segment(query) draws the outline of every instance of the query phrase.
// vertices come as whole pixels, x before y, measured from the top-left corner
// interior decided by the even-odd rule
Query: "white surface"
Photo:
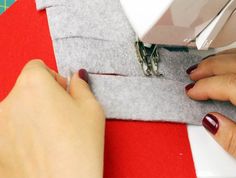
[[[131,24],[135,30],[138,36],[141,38],[147,33],[162,16],[170,6],[171,4],[174,0],[164,0],[166,1],[160,0],[147,0],[149,1],[143,0],[120,0],[122,6]]]
[[[188,128],[188,133],[194,162],[197,176],[199,178],[235,178],[236,176],[236,160],[233,158],[220,147],[211,136],[203,127],[199,126],[195,126],[189,125]]]

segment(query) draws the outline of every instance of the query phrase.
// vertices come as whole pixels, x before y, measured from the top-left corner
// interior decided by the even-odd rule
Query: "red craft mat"
[[[164,123],[136,122],[130,121],[107,121],[106,128],[105,160],[104,177],[107,178],[154,178],[158,177],[179,178],[195,178],[196,176],[190,146],[188,139],[187,130],[185,125]],[[35,6],[34,0],[19,0],[5,13],[0,16],[0,50],[1,54],[0,59],[0,99],[3,99],[11,89],[24,64],[30,59],[37,58],[43,59],[51,68],[56,69],[56,64],[49,32],[48,27],[47,19],[45,11],[37,12]]]

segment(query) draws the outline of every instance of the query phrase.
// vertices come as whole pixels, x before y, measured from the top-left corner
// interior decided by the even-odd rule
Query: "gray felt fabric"
[[[200,124],[200,119],[202,115],[214,110],[218,107],[211,101],[203,102],[199,102],[191,100],[184,94],[184,84],[180,82],[173,81],[171,80],[141,77],[130,77],[102,76],[91,75],[92,83],[92,87],[95,94],[105,109],[106,113],[111,118],[123,118],[136,120],[139,119],[146,121],[162,120],[169,121],[178,121],[190,123],[190,120],[192,124]]]
[[[37,0],[36,3],[37,9],[39,10],[44,9],[48,7],[58,6],[66,4],[67,0]]]
[[[134,44],[130,42],[122,43],[81,38],[69,38],[65,39],[58,39],[54,40],[54,47],[57,60],[58,67],[62,74],[66,75],[69,69],[75,71],[81,68],[85,68],[89,71],[95,73],[114,73],[123,75],[134,76],[144,76],[137,58],[134,46]],[[165,79],[183,82],[190,82],[189,78],[185,71],[187,67],[195,64],[199,62],[202,57],[198,55],[184,52],[170,52],[165,49],[161,49],[159,53],[161,57],[161,60],[159,64],[159,70],[163,75]],[[74,52],[78,50],[78,52]]]
[[[68,69],[76,70],[82,68],[86,68],[88,71],[98,73],[96,72],[103,73],[114,73],[126,75],[143,76],[143,72],[140,70],[140,66],[136,59],[136,55],[134,45],[130,42],[120,42],[106,41],[83,38],[69,38],[65,39],[58,39],[54,40],[54,47],[57,60],[58,67],[64,76]]]
[[[213,111],[219,111],[233,118],[236,114],[236,108],[229,103],[212,101],[200,102],[191,100],[184,94],[184,86],[190,82],[189,78],[185,72],[186,68],[197,63],[210,52],[203,53],[194,51],[186,52],[171,52],[165,49],[160,50],[161,61],[158,68],[164,77],[145,77],[138,62],[134,45],[135,35],[129,23],[122,10],[119,0],[72,0],[65,2],[65,0],[36,0],[38,9],[47,8],[47,12],[50,30],[53,42],[57,63],[60,73],[66,76],[71,71],[76,71],[81,68],[86,68],[89,72],[96,73],[111,73],[120,74],[125,76],[117,76],[91,75],[92,88],[96,96],[103,106],[108,118],[117,118],[150,121],[162,121],[181,122],[195,124],[199,124],[202,117],[207,113]]]
[[[118,0],[70,0],[65,6],[61,6],[48,8],[47,13],[49,17],[54,17],[48,19],[51,28],[51,34],[53,39],[61,38],[74,37],[82,37],[102,40],[109,41],[115,41],[119,42],[134,41],[135,37],[134,33],[131,28],[125,16],[122,12],[121,6]]]

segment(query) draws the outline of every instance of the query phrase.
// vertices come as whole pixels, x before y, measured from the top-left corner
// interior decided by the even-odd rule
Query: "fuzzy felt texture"
[[[109,76],[90,75],[92,90],[102,105],[109,118],[126,118],[134,120],[140,119],[144,121],[148,121],[163,120],[171,122],[177,122],[190,123],[200,125],[202,116],[217,109],[217,111],[221,111],[227,115],[236,115],[235,109],[228,107],[232,104],[221,103],[214,101],[209,101],[201,102],[190,100],[185,94],[183,83],[170,80],[141,77],[131,77]]]
[[[68,0],[37,0],[36,7],[37,5],[37,9],[41,9],[41,10],[49,7],[56,6],[65,5],[67,1]]]
[[[186,127],[187,126],[180,124],[175,124],[151,122],[138,122],[107,120],[106,125],[105,150],[105,155],[104,178],[154,178],[158,177],[167,178],[171,177],[180,178],[186,177],[189,178],[196,178]],[[0,68],[1,72],[0,79],[0,99],[5,98],[15,83],[16,79],[25,63],[34,58],[38,58],[43,59],[45,63],[55,70],[57,69],[51,40],[48,28],[47,19],[45,11],[37,12],[35,5],[33,0],[18,0],[9,10],[0,17],[0,24],[5,24],[0,27],[0,47],[2,55],[0,59]]]
[[[52,7],[48,8],[47,13],[49,17],[48,19],[49,21],[51,33],[53,39],[72,37],[80,37],[89,38],[108,41],[114,41],[118,42],[123,41],[123,42],[130,41],[134,41],[135,37],[134,33],[125,15],[122,10],[119,0],[94,0],[90,1],[86,0],[71,0],[64,5],[59,7],[52,4]],[[39,6],[43,6],[38,2],[36,1]]]
[[[190,66],[199,62],[207,53],[197,52],[193,50],[189,52],[173,52],[163,49],[159,51],[161,59],[159,66],[159,71],[164,75],[161,77],[145,78],[140,67],[134,44],[135,40],[135,35],[122,10],[119,0],[95,0],[91,1],[85,0],[72,0],[61,6],[56,6],[53,2],[45,0],[37,1],[37,5],[41,7],[50,4],[50,6],[47,10],[48,19],[56,57],[58,68],[61,74],[65,76],[71,71],[75,71],[81,68],[86,68],[89,72],[96,73],[110,73],[119,74],[127,76],[126,78],[109,76],[97,76],[92,78],[92,88],[98,99],[104,107],[107,118],[118,118],[148,121],[167,121],[194,124],[200,124],[203,116],[209,112],[221,110],[226,115],[233,118],[236,113],[235,107],[229,103],[217,102],[210,101],[206,102],[199,102],[193,101],[186,97],[184,91],[185,85],[191,82],[185,71]],[[189,108],[192,108],[190,114]]]

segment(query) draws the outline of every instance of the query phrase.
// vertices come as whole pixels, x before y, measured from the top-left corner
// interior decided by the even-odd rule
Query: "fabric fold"
[[[236,111],[230,103],[224,102],[224,103],[209,101],[202,102],[191,100],[185,95],[184,87],[183,83],[170,80],[153,78],[139,77],[108,76],[102,75],[90,75],[93,92],[101,103],[106,113],[109,118],[124,118],[133,120],[154,121],[163,121],[189,123],[199,125],[204,114],[217,110],[220,108],[223,113],[231,116],[236,115]]]
[[[36,7],[38,10],[42,10],[49,7],[52,7],[64,5],[67,3],[67,0],[36,0]]]
[[[74,38],[58,39],[54,40],[54,48],[57,60],[59,70],[61,74],[66,76],[70,70],[76,70],[81,68],[85,68],[89,71],[93,73],[112,73],[124,75],[132,77],[133,76],[139,76],[143,77],[145,76],[138,61],[138,57],[136,53],[134,42],[126,41],[128,42],[118,42],[98,40],[93,39],[89,38],[83,38]],[[159,70],[162,76],[154,78],[163,78],[176,81],[182,82],[186,84],[190,82],[189,76],[185,72],[188,67],[195,64],[199,62],[205,54],[201,53],[196,54],[189,52],[171,52],[166,49],[160,49],[159,54],[161,59],[159,63]]]

